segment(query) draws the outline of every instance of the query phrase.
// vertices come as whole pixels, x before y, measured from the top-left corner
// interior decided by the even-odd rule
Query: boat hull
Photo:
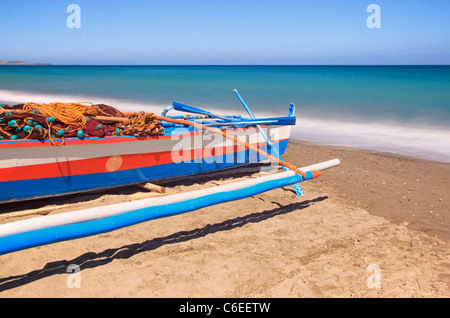
[[[202,131],[174,131],[163,136],[90,138],[83,140],[75,138],[67,139],[64,146],[56,146],[48,141],[25,140],[0,142],[0,203],[20,201],[115,187],[167,179],[196,174],[257,162],[266,159],[259,154],[220,136]],[[248,142],[269,153],[271,150],[256,126],[246,128],[226,129],[228,133]],[[280,154],[283,154],[288,143],[291,126],[268,126],[264,128],[277,148]]]

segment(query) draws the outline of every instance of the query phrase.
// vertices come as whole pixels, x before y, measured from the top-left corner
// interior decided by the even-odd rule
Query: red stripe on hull
[[[233,145],[235,146],[214,147],[198,149],[193,149],[176,152],[172,151],[138,154],[128,154],[95,158],[34,165],[15,167],[0,169],[0,182],[19,180],[30,180],[34,179],[58,177],[109,172],[146,167],[151,166],[173,163],[175,158],[179,161],[186,161],[215,156],[219,156],[245,150],[246,148],[241,145]],[[252,145],[259,147],[267,144],[265,143],[253,143]]]

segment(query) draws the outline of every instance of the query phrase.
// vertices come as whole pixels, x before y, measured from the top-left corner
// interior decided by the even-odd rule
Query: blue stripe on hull
[[[146,182],[180,176],[194,174],[232,167],[244,164],[257,162],[266,158],[251,150],[245,150],[234,153],[221,156],[216,156],[216,161],[211,157],[200,160],[193,160],[189,162],[173,163],[112,172],[61,177],[5,182],[0,182],[0,202],[9,202],[53,196],[80,192]],[[279,150],[280,154],[284,153],[289,140],[285,140],[275,144]],[[261,150],[271,153],[271,150],[261,146]]]

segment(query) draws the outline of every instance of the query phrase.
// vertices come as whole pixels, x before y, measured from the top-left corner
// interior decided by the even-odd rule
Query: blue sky
[[[444,0],[421,1],[417,0],[270,0],[158,0],[38,0],[2,1],[0,9],[0,41],[1,45],[0,60],[23,60],[31,62],[49,62],[55,64],[272,64],[450,64],[450,1]],[[381,29],[369,29],[366,24],[367,14],[366,7],[372,3],[378,4],[381,9]],[[69,15],[65,9],[73,3],[81,7],[81,29],[69,29],[65,23]]]

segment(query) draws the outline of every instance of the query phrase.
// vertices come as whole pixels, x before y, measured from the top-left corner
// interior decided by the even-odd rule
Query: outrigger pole
[[[298,174],[304,178],[306,177],[306,174],[293,165],[283,161],[278,158],[271,155],[258,148],[227,133],[223,131],[209,126],[186,120],[154,115],[157,120],[189,126],[192,126],[199,129],[204,130],[208,130],[212,132],[223,136],[228,139],[230,139],[237,143],[242,145],[249,149],[250,149],[275,162],[284,167],[293,171]],[[111,120],[124,122],[128,120],[124,118],[108,117]],[[319,176],[323,173],[320,171],[315,171],[315,175]],[[97,116],[93,118],[98,118],[101,116]]]
[[[154,117],[159,120],[191,126],[203,130],[208,130],[212,132],[223,136],[252,150],[257,152],[267,158],[279,164],[280,165],[292,170],[304,178],[307,177],[305,173],[294,166],[279,159],[248,143],[239,139],[236,137],[229,134],[225,132],[214,128],[190,121],[160,116],[155,115]],[[323,173],[320,171],[314,172],[319,175]]]
[[[261,133],[268,144],[274,152],[276,156],[279,160],[284,161],[280,154],[279,155],[278,149],[274,146],[265,132],[259,124],[257,124],[257,126],[260,132]],[[234,92],[252,119],[256,119],[255,115],[252,112],[249,107],[245,102],[236,89],[234,89]],[[304,191],[302,189],[298,183],[292,185],[297,195],[300,196],[304,195]],[[285,171],[289,170],[284,166],[283,167],[284,171]]]

